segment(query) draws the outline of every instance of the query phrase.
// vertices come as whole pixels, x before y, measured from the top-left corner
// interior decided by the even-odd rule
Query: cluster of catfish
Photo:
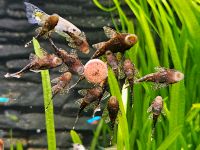
[[[92,77],[95,76],[94,72],[89,71],[98,68],[96,67],[92,68],[92,67],[86,69],[87,64],[84,66],[74,51],[70,53],[64,50],[57,47],[51,38],[51,34],[55,32],[64,37],[69,43],[68,45],[71,47],[79,50],[85,54],[89,54],[89,45],[86,38],[85,34],[73,24],[56,14],[49,15],[32,4],[25,2],[26,9],[26,13],[29,23],[34,24],[38,24],[40,27],[36,30],[37,34],[34,38],[38,39],[41,37],[47,38],[55,51],[55,54],[48,54],[46,51],[42,50],[44,55],[42,57],[38,57],[32,53],[30,56],[30,63],[21,70],[15,73],[11,74],[7,73],[4,77],[13,77],[20,78],[24,72],[30,71],[37,72],[44,69],[51,69],[65,64],[65,67],[61,67],[64,72],[61,76],[54,79],[51,81],[55,84],[52,88],[53,98],[58,92],[62,93],[74,87],[77,83],[86,78],[89,82],[88,76]],[[176,70],[172,69],[162,68],[161,67],[157,69],[157,72],[146,75],[138,79],[135,79],[136,69],[134,65],[130,60],[131,59],[120,60],[116,57],[116,53],[120,52],[123,53],[130,48],[136,44],[137,40],[137,36],[134,34],[124,33],[120,33],[108,27],[103,27],[105,34],[110,40],[93,45],[93,47],[97,49],[93,55],[88,63],[104,55],[106,55],[107,65],[110,66],[118,79],[125,75],[131,90],[131,96],[133,99],[133,87],[135,83],[146,82],[153,82],[162,85],[161,87],[171,84],[175,83],[183,79],[184,75],[180,72]],[[76,124],[81,113],[87,106],[95,102],[95,107],[93,115],[94,116],[96,112],[100,110],[100,105],[101,101],[105,95],[106,91],[107,83],[107,79],[103,78],[102,82],[94,83],[94,87],[84,90],[80,93],[84,96],[80,102],[80,106],[77,117],[75,123]],[[115,122],[119,109],[119,105],[116,96],[111,96],[107,104],[107,109],[109,114],[112,130],[114,127]],[[162,109],[162,105],[160,105],[160,96],[157,101],[151,105],[152,109],[148,109],[153,113],[153,119],[156,123],[156,121]],[[79,75],[79,80],[75,83],[71,85],[72,75],[74,74]],[[32,40],[26,44],[25,47],[28,47]],[[98,67],[100,60],[96,61]],[[131,99],[131,108],[133,103]],[[107,74],[107,72],[103,74]]]
[[[26,65],[23,69],[15,73],[8,73],[4,76],[7,78],[13,77],[17,78],[21,78],[25,72],[31,71],[36,72],[40,72],[40,70],[51,69],[58,67],[64,64],[66,65],[60,69],[64,72],[61,76],[54,79],[53,78],[52,83],[56,84],[52,87],[52,99],[58,92],[62,93],[69,90],[73,87],[79,82],[85,78],[84,71],[86,65],[84,66],[74,51],[70,53],[64,50],[57,47],[51,38],[52,33],[55,32],[64,37],[69,43],[68,45],[73,48],[77,49],[86,54],[90,53],[89,52],[89,45],[87,41],[84,33],[74,25],[68,21],[56,14],[49,15],[34,5],[29,3],[25,2],[26,11],[26,15],[30,24],[38,24],[40,27],[36,29],[37,35],[33,38],[38,39],[42,37],[48,39],[54,50],[56,54],[48,54],[45,50],[41,48],[42,53],[43,51],[43,56],[39,57],[33,54],[30,54],[30,63]],[[133,34],[123,33],[118,33],[112,29],[108,27],[103,27],[106,34],[110,39],[110,40],[93,45],[97,50],[92,57],[92,60],[105,54],[108,49],[114,52],[123,52],[131,47],[135,44],[137,40],[137,36]],[[99,105],[102,98],[105,92],[106,83],[108,82],[106,78],[101,82],[94,85],[94,87],[85,90],[85,92],[81,92],[84,96],[81,100],[80,107],[75,124],[76,123],[83,109],[87,106],[95,101],[97,102],[96,107],[94,113],[100,109]],[[116,97],[111,97],[108,103],[108,109],[111,120],[113,126],[117,115],[118,107],[118,103]],[[76,84],[70,85],[71,80],[73,74],[79,75],[80,77]],[[113,99],[117,106],[117,111],[114,111],[116,108],[112,109],[113,105]],[[32,43],[31,39],[25,46],[26,48]],[[88,68],[91,69],[96,69],[94,68]]]

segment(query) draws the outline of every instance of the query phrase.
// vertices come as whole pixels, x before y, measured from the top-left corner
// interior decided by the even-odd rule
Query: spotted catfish
[[[77,101],[80,105],[78,113],[74,124],[73,129],[74,129],[77,122],[79,118],[82,111],[89,105],[96,101],[98,104],[99,100],[100,99],[101,99],[103,95],[104,91],[102,87],[98,85],[99,86],[96,86],[93,88],[88,89],[83,91],[82,89],[81,95],[85,96],[84,97]]]
[[[178,82],[182,80],[183,80],[184,76],[184,74],[179,71],[178,71],[174,69],[169,69],[161,67],[156,67],[157,72],[145,75],[145,76],[135,81],[136,83],[139,82],[153,82],[159,85],[160,84],[159,88],[160,87],[164,87],[170,84],[173,84]]]
[[[78,28],[74,25],[72,23],[56,14],[49,15],[34,5],[30,3],[26,2],[24,2],[26,9],[26,15],[28,19],[29,23],[34,24],[38,24],[40,27],[36,30],[38,33],[35,38],[38,38],[45,35],[48,38],[50,36],[51,32],[55,32],[62,36],[67,37],[67,38],[70,36],[72,40],[71,40],[69,45],[76,45],[77,48],[84,53],[88,53],[89,51],[89,46],[87,42],[85,34]],[[33,41],[29,41],[25,46],[26,47]]]
[[[116,32],[116,31],[108,27],[104,26],[103,28],[105,33],[108,38],[111,38],[107,41],[106,41],[99,43],[93,45],[93,47],[97,49],[95,53],[93,54],[92,58],[96,58],[101,56],[104,55],[107,50],[109,50],[114,53],[118,52],[122,52],[122,53],[129,49],[134,45],[136,44],[137,40],[137,36],[135,34],[123,33]]]
[[[123,70],[130,86],[130,92],[131,96],[130,103],[130,107],[132,107],[133,101],[134,93],[133,89],[134,85],[135,76],[137,72],[134,64],[132,63],[130,59],[125,59],[124,63],[123,64]]]
[[[52,88],[52,98],[53,100],[54,96],[56,96],[58,93],[63,94],[69,91],[70,85],[70,83],[72,79],[72,74],[70,72],[66,72],[64,73],[60,76],[50,81],[54,84],[55,84]],[[47,110],[51,102],[50,100],[49,103],[47,105],[46,110]]]
[[[148,109],[147,112],[153,113],[150,115],[150,119],[151,118],[153,119],[152,132],[151,139],[152,137],[151,141],[153,139],[155,132],[155,128],[158,118],[163,111],[163,100],[161,96],[157,96],[154,100],[151,105]]]
[[[34,54],[30,54],[29,61],[30,59],[30,63],[25,66],[24,68],[19,71],[15,73],[9,74],[11,73],[7,73],[6,75],[3,75],[7,78],[11,77],[20,78],[24,73],[28,71],[39,72],[41,70],[43,70],[55,68],[59,66],[63,63],[61,58],[60,58],[53,54],[48,54],[46,51],[42,50],[43,52],[43,56],[41,57],[39,57]]]
[[[63,60],[63,64],[64,62],[68,68],[65,69],[67,69],[72,73],[78,74],[79,75],[83,75],[84,71],[84,66],[80,60],[77,56],[77,54],[75,53],[70,53],[70,54],[66,51],[57,47],[54,43],[51,38],[49,40],[56,53],[57,56]]]

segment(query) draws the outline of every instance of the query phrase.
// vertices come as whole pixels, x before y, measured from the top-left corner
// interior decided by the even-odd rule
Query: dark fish
[[[66,91],[69,87],[69,84],[72,78],[72,74],[70,72],[66,72],[64,73],[59,77],[56,78],[51,81],[53,84],[57,84],[52,87],[52,91],[53,97],[58,93],[63,93],[66,88]]]
[[[134,93],[133,89],[134,83],[134,79],[136,72],[135,66],[134,65],[131,61],[130,59],[126,59],[123,64],[123,69],[127,79],[130,86],[130,90],[131,96],[130,105],[132,108]]]
[[[86,39],[86,37],[83,31],[82,34],[78,36],[71,32],[66,32],[69,36],[67,37],[66,35],[66,39],[69,43],[68,45],[71,47],[79,50],[83,53],[88,54],[90,50],[89,49],[89,45]]]
[[[12,74],[8,73],[5,76],[4,74],[5,78],[13,77],[18,78],[20,78],[23,74],[24,73],[28,71],[39,72],[41,70],[50,69],[55,68],[61,65],[62,63],[62,59],[58,58],[57,56],[53,54],[49,54],[44,51],[43,50],[44,55],[41,57],[39,57],[34,54],[30,54],[29,60],[30,58],[30,63],[27,65],[21,70],[17,72]]]
[[[130,49],[137,41],[137,36],[135,34],[123,33],[119,33],[112,29],[108,27],[104,26],[103,28],[106,35],[110,40],[104,42],[98,43],[93,45],[93,47],[97,49],[92,58],[96,58],[101,56],[104,55],[107,50],[109,50],[113,52],[113,53],[120,52],[124,53],[126,49],[127,50]]]
[[[163,109],[163,100],[161,96],[157,96],[151,104],[152,105],[148,108],[148,112],[151,112],[152,114],[153,119],[152,132],[151,138],[153,139],[155,132],[155,128],[158,118],[160,115]]]
[[[105,55],[106,53],[106,59],[108,64],[112,69],[116,76],[117,78],[119,74],[119,68],[118,64],[119,66],[118,61],[116,57],[109,49],[108,51],[106,51]]]
[[[28,19],[29,23],[33,24],[37,24],[42,27],[40,29],[39,27],[39,32],[36,38],[44,35],[48,35],[46,36],[48,37],[50,33],[55,31],[57,33],[62,36],[67,38],[67,37],[71,36],[74,41],[74,36],[80,40],[75,40],[77,41],[72,43],[77,44],[78,47],[82,52],[87,53],[89,52],[87,48],[87,41],[85,35],[84,37],[84,32],[83,32],[70,22],[67,20],[61,17],[57,14],[48,15],[43,11],[31,3],[25,2],[24,3],[26,7],[26,15]],[[31,41],[25,45],[26,46],[28,46],[31,42]],[[73,35],[73,36],[68,34],[68,33],[72,33]],[[79,43],[81,41],[84,43]]]
[[[77,56],[77,54],[73,53],[70,54],[66,51],[62,49],[57,48],[53,41],[50,38],[49,40],[50,42],[55,51],[57,56],[62,59],[63,63],[65,63],[67,65],[68,69],[71,73],[74,73],[79,75],[83,75],[84,71],[84,66],[80,60]]]
[[[64,73],[60,76],[56,78],[51,81],[54,85],[55,84],[52,88],[52,100],[54,97],[54,95],[55,97],[58,93],[63,94],[69,91],[69,84],[72,78],[72,74],[70,72],[66,72]],[[46,110],[47,110],[51,102],[50,100],[49,103],[47,105]]]
[[[182,80],[183,80],[184,76],[184,74],[174,69],[160,68],[155,68],[159,71],[157,72],[146,75],[143,77],[135,81],[136,82],[150,82],[159,83],[165,85],[173,84],[178,82]]]
[[[97,86],[95,87],[90,89],[84,90],[81,94],[85,96],[79,100],[80,105],[78,113],[74,124],[73,129],[74,129],[77,122],[79,118],[81,113],[87,106],[96,101],[97,103],[102,96],[103,94],[103,88],[101,86]]]
[[[119,104],[117,98],[115,96],[111,96],[109,100],[108,99],[107,108],[108,111],[111,124],[111,129],[113,130],[114,129],[115,121],[117,117],[119,109]]]

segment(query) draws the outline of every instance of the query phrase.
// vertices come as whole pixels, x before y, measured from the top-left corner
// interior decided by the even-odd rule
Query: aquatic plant
[[[95,74],[103,72],[103,83],[100,81],[94,82],[90,72],[93,67],[87,67],[91,65],[85,65],[83,69],[81,63],[78,66],[82,68],[77,69],[74,60],[68,64],[63,56],[70,56],[70,59],[79,61],[78,56],[71,54],[59,49],[50,41],[58,56],[68,67],[80,76],[80,80],[86,79],[92,83],[99,84],[92,88],[86,90],[86,96],[79,111],[83,109],[92,102],[98,100],[98,109],[104,90],[104,82],[108,81],[109,85],[109,90],[111,94],[117,102],[114,107],[109,104],[107,107],[111,123],[111,129],[106,128],[103,120],[100,121],[91,144],[90,149],[95,149],[102,144],[98,141],[98,137],[102,135],[103,137],[110,132],[110,145],[117,145],[117,149],[124,149],[128,150],[133,149],[186,149],[199,147],[200,143],[196,140],[199,133],[199,105],[191,105],[199,102],[198,82],[191,82],[193,77],[198,78],[199,72],[199,66],[197,66],[200,46],[194,42],[200,35],[194,33],[193,28],[199,33],[199,17],[195,13],[200,11],[198,3],[195,1],[181,2],[182,4],[172,1],[168,2],[164,0],[160,1],[152,0],[146,1],[140,0],[139,2],[127,0],[124,3],[117,0],[113,0],[114,6],[110,8],[103,7],[97,0],[93,2],[102,10],[114,13],[118,13],[121,23],[121,30],[126,33],[117,32],[111,28],[103,27],[106,35],[110,40],[93,45],[97,50],[92,58],[103,56],[109,50],[114,53],[121,52],[129,59],[129,63],[132,68],[131,72],[124,67],[124,72],[128,81],[128,85],[123,83],[123,85],[119,82],[120,78],[116,77],[116,67],[111,66],[112,60],[110,62],[107,74],[107,67],[99,71],[96,66]],[[48,142],[48,149],[56,149],[56,144],[54,123],[53,116],[53,104],[49,103],[52,99],[50,80],[48,70],[41,71],[44,95],[45,113]],[[40,10],[41,15],[31,10],[33,20],[41,16],[45,16],[45,20],[42,20],[42,29],[36,37],[45,35],[50,40],[51,31],[59,29],[65,30],[64,26],[59,26],[58,16],[48,15]],[[89,51],[79,45],[79,40],[86,41],[85,35],[80,31],[76,34],[72,31],[66,30],[64,36],[72,47],[77,48],[87,55]],[[151,101],[158,95],[163,96],[162,103],[162,107],[151,105],[154,117],[153,121],[149,119],[147,111]],[[123,9],[122,5],[128,6],[134,15],[136,20],[127,17]],[[71,135],[74,143],[82,144],[81,140],[76,132],[72,130]],[[33,42],[36,53],[40,57],[42,53],[39,48],[39,43],[33,38]],[[129,74],[135,76],[135,67],[141,75],[149,74],[135,81],[134,77],[130,78]],[[169,85],[170,86],[154,91],[145,81],[156,82],[156,89]],[[25,3],[29,9],[35,8],[33,4]],[[162,108],[166,113],[166,118],[160,115]],[[114,26],[119,30],[120,28],[112,17]],[[185,81],[177,82],[183,79],[182,71],[187,77]],[[155,67],[159,67],[160,70],[156,73],[152,73]],[[182,11],[183,8],[187,8],[188,13],[186,16]],[[95,61],[101,62],[106,66],[104,62],[98,59],[96,60],[92,59],[88,63]],[[57,19],[55,24],[50,21],[55,16]],[[154,124],[161,118],[161,123]],[[102,146],[107,147],[109,144],[106,143]],[[84,68],[89,74],[83,72]],[[93,91],[96,88],[101,90]],[[62,64],[58,63],[56,67]],[[173,70],[165,68],[174,68]],[[145,82],[139,84],[142,80]],[[188,21],[191,17],[192,21]],[[33,23],[30,19],[29,23]],[[108,76],[108,80],[104,79]],[[72,86],[73,88],[78,82]],[[177,84],[168,85],[173,83]],[[113,108],[116,107],[117,111]],[[66,23],[66,20],[62,22]],[[76,27],[70,24],[74,28]]]
[[[45,110],[46,129],[47,133],[47,137],[48,149],[51,150],[55,150],[56,148],[56,141],[55,132],[54,121],[53,104],[48,102],[52,101],[51,85],[50,80],[49,72],[48,70],[44,70],[42,71],[41,72],[42,84],[43,90],[44,104],[44,108],[48,108],[47,107],[49,108]],[[35,38],[33,38],[33,43],[36,55],[40,57],[43,55],[39,44]]]
[[[183,72],[185,76],[184,82],[170,86],[170,87],[156,91],[152,90],[149,84],[135,85],[134,88],[134,104],[132,109],[126,105],[127,95],[130,100],[130,93],[126,94],[126,90],[121,93],[113,73],[109,71],[108,79],[110,88],[112,95],[116,95],[119,101],[121,110],[127,110],[124,112],[122,111],[122,117],[123,121],[118,123],[117,142],[117,147],[120,149],[144,149],[194,149],[200,146],[198,139],[199,135],[199,108],[194,108],[194,103],[199,103],[200,99],[199,90],[200,80],[197,80],[199,75],[199,60],[196,58],[200,56],[200,45],[196,43],[197,39],[200,39],[200,18],[198,14],[200,11],[199,2],[194,0],[184,1],[171,1],[161,0],[163,1],[150,0],[146,1],[142,0],[137,1],[133,0],[128,0],[122,1],[116,0],[110,1],[110,6],[104,6],[97,0],[92,0],[98,7],[104,11],[110,12],[112,17],[114,13],[119,15],[121,26],[112,18],[117,29],[121,29],[123,31],[127,31],[130,33],[135,33],[140,41],[125,54],[135,65],[141,75],[143,75],[153,71],[155,67],[159,66],[172,67]],[[151,133],[151,123],[148,118],[148,114],[146,111],[155,95],[161,95],[164,99],[164,109],[167,115],[161,119],[162,121],[157,123],[155,140],[151,141],[150,139]],[[125,15],[127,11],[130,15]],[[131,11],[132,15],[131,16],[129,11]]]

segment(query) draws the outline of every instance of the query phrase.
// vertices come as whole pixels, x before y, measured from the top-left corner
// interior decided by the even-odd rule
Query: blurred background
[[[45,126],[44,108],[40,75],[32,72],[28,72],[21,79],[5,79],[4,75],[8,72],[12,73],[18,71],[28,63],[29,54],[34,52],[32,45],[27,48],[23,47],[25,43],[32,39],[33,36],[36,35],[35,30],[37,26],[28,23],[25,13],[24,0],[0,0],[0,97],[7,97],[17,99],[5,105],[0,105],[0,137],[5,140],[5,148],[8,149],[11,143],[15,144],[17,140],[22,143],[25,149],[47,149],[47,144]],[[111,18],[109,14],[98,9],[91,0],[48,0],[43,1],[39,0],[30,0],[29,2],[37,6],[42,10],[49,14],[56,13],[68,20],[85,32],[90,45],[103,41],[105,38],[102,27],[106,25],[112,26]],[[74,103],[79,97],[77,90],[82,89],[88,86],[84,81],[75,88],[75,89],[64,95],[57,95],[54,99],[54,105],[55,123],[57,142],[57,147],[61,149],[66,149],[72,146],[71,138],[69,132],[73,125],[78,108],[78,105]],[[79,121],[76,127],[82,138],[83,142],[86,147],[91,142],[93,126],[86,123],[87,118],[91,117],[91,113],[86,113]],[[53,38],[56,45],[70,51],[64,38],[59,37],[55,34]],[[53,52],[53,51],[48,42],[43,39],[39,39],[41,46],[49,52]],[[94,52],[92,48],[90,54],[86,55],[79,53],[78,54],[84,64]],[[55,69],[50,71],[51,79],[52,79],[61,74]],[[105,6],[109,5],[108,1],[104,1]]]

